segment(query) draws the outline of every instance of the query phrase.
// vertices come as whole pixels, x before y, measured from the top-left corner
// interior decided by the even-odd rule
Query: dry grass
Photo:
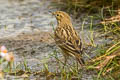
[[[98,72],[98,77],[96,78],[100,78],[101,74],[103,76],[107,76],[116,72],[116,68],[117,69],[119,73],[120,61],[120,42],[118,42],[116,43],[106,50],[104,54],[96,57],[96,58],[91,60],[89,63],[93,65],[88,66],[89,69],[96,69]],[[115,78],[120,76],[117,75],[115,76],[111,76]]]

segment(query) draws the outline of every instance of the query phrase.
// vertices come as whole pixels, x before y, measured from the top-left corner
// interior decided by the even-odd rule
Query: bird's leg
[[[63,59],[65,60],[62,61],[63,67],[62,67],[64,70],[67,62],[67,59],[65,55],[62,56],[64,56]]]
[[[68,56],[66,55],[64,55],[64,66],[68,65],[67,64]]]
[[[76,66],[78,72],[78,67],[79,63],[77,58],[76,61]]]

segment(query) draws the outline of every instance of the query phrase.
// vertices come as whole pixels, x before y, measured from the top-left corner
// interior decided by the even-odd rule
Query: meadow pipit
[[[66,13],[62,11],[58,11],[51,13],[56,17],[57,21],[57,26],[54,32],[54,38],[56,43],[60,48],[63,52],[63,54],[65,58],[65,64],[69,56],[71,56],[75,58],[80,64],[81,65],[85,64],[84,63],[84,61],[81,56],[82,52],[82,45],[81,40],[74,28],[71,22],[70,16]]]

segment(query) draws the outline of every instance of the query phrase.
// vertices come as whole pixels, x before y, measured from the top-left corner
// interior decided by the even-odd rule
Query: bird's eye
[[[56,14],[56,16],[59,16],[59,14]]]

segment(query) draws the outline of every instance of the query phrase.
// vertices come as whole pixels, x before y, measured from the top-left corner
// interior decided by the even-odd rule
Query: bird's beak
[[[50,9],[48,12],[53,15],[54,11],[53,13]]]
[[[47,12],[52,13],[52,11],[50,10]]]
[[[50,10],[51,11],[47,11],[51,14],[52,14],[53,17],[55,14],[55,12],[54,12]]]

